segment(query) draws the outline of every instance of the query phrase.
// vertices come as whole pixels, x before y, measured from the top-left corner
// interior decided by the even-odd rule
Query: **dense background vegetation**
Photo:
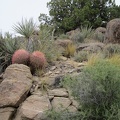
[[[67,31],[78,28],[79,27],[82,25],[83,26],[91,26],[94,28],[96,28],[100,26],[104,26],[105,24],[105,23],[114,18],[120,17],[120,12],[119,14],[120,6],[115,5],[115,0],[51,0],[51,1],[47,3],[47,8],[48,6],[49,10],[50,17],[44,14],[40,14],[39,19],[40,23],[42,21],[44,21],[45,24],[51,24],[60,29],[61,29],[66,32]]]

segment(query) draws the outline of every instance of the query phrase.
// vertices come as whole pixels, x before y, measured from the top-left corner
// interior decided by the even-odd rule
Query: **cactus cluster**
[[[43,53],[39,51],[35,51],[32,53],[31,54],[27,51],[23,49],[22,49],[15,51],[15,52],[12,57],[12,64],[16,64],[14,63],[18,64],[22,64],[27,65],[31,68],[31,72],[32,71],[36,69],[43,69],[46,63],[46,59],[44,54]]]

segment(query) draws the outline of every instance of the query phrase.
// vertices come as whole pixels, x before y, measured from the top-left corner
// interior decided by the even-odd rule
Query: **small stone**
[[[54,66],[53,66],[49,69],[52,71],[56,69],[58,67]]]
[[[55,74],[60,74],[61,72],[60,71],[56,71]]]

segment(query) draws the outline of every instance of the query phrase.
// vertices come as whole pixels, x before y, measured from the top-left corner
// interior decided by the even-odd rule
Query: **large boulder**
[[[108,22],[107,25],[106,29],[108,30],[106,30],[105,41],[107,43],[120,43],[120,18],[115,18],[117,19],[114,19]]]
[[[4,75],[4,79],[0,85],[0,108],[5,107],[9,107],[9,106],[13,107],[17,107],[26,99],[28,92],[29,92],[32,85],[32,75],[31,75],[29,67],[26,66],[22,64],[12,64],[14,65],[10,65],[6,70]]]

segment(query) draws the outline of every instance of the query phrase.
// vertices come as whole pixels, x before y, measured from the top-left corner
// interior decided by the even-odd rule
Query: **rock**
[[[98,34],[100,33],[105,34],[106,32],[106,28],[102,27],[98,27],[97,29],[96,27],[95,33]]]
[[[55,44],[64,48],[67,48],[65,47],[69,44],[72,44],[73,42],[69,39],[63,39],[65,40],[60,39],[55,41],[56,43]]]
[[[49,69],[52,71],[53,71],[58,67],[54,66],[53,66]]]
[[[9,66],[8,66],[5,71],[5,73],[3,77],[5,80],[5,78],[10,79],[16,78],[16,79],[24,82],[25,81],[31,81],[32,79],[32,75],[30,71],[30,68],[28,66],[21,64],[13,64]]]
[[[79,28],[74,29],[76,30],[72,30],[66,33],[66,35],[70,36],[69,37],[69,39],[71,39],[73,35],[81,31],[80,30]]]
[[[105,43],[120,43],[120,18],[116,18],[111,20],[107,23],[106,30],[107,28],[105,38]]]
[[[49,76],[49,77],[50,78],[46,77],[40,79],[46,82],[45,83],[49,86],[53,88],[56,88],[61,87],[60,83],[63,79],[64,76],[62,75],[57,75],[53,76]]]
[[[11,65],[7,68],[5,72],[4,77],[5,78],[0,85],[0,108],[3,107],[11,106],[12,107],[17,107],[26,99],[28,92],[29,92],[32,85],[32,75],[31,75],[29,67],[26,66],[21,64],[16,65],[12,64],[14,65]]]
[[[71,101],[69,98],[61,97],[54,97],[54,98],[51,103],[54,110],[59,111],[60,110],[64,110],[68,108],[72,102]]]
[[[65,61],[69,58],[63,56],[60,56],[59,60]]]
[[[99,43],[84,43],[78,46],[76,50],[77,52],[82,50],[91,52],[95,52],[95,53],[99,51],[103,50],[103,49],[105,45],[103,43],[97,42]]]
[[[14,120],[12,119],[15,112],[15,108],[9,107],[5,108],[0,108],[0,120]]]
[[[26,99],[27,100],[23,102],[21,106],[18,110],[16,115],[15,120],[19,120],[26,119],[35,120],[37,116],[38,117],[39,115],[39,120],[41,120],[40,117],[44,115],[45,111],[50,110],[51,108],[50,102],[48,98],[48,96],[44,95],[46,96],[42,96],[32,95]]]
[[[67,108],[68,111],[73,113],[77,112],[77,108],[71,105]]]
[[[48,93],[49,96],[60,97],[68,97],[69,96],[67,90],[64,88],[59,88],[57,89],[49,90]]]

